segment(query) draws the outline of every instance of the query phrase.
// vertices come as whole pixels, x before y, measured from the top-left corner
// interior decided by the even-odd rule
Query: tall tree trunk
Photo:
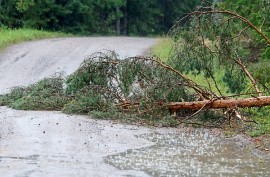
[[[123,24],[124,22],[123,29],[123,33],[126,37],[127,34],[127,30],[128,20],[127,5],[127,2],[125,3],[124,12],[124,20]]]
[[[121,25],[120,27],[121,23],[120,22],[121,18],[119,17],[118,16],[116,23],[116,32],[118,36],[121,34]],[[119,15],[120,13],[120,9],[118,5],[116,8],[116,14]]]
[[[253,107],[259,107],[266,106],[270,105],[270,96],[264,96],[260,97],[249,98],[239,99],[219,100],[209,100],[190,102],[173,102],[168,104],[168,106],[169,110],[174,111],[182,110],[186,109],[191,110],[198,110],[203,108],[206,109],[214,109],[229,108],[240,107],[238,108]]]

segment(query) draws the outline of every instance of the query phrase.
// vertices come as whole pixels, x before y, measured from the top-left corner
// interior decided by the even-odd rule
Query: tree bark
[[[124,12],[123,27],[123,35],[125,35],[126,37],[127,33],[128,19],[128,13],[127,4],[128,6],[127,1],[125,1]]]
[[[120,17],[118,17],[116,23],[116,32],[118,36],[121,34],[120,24],[121,26],[120,21],[121,20]],[[120,13],[120,9],[118,5],[116,8],[116,14],[118,15]]]
[[[270,96],[261,96],[263,97],[249,98],[239,99],[219,100],[209,100],[190,102],[174,102],[170,103],[167,105],[169,110],[174,111],[172,112],[186,109],[191,110],[208,109],[214,109],[229,108],[240,107],[238,108],[253,107],[259,107],[266,106],[270,105]]]

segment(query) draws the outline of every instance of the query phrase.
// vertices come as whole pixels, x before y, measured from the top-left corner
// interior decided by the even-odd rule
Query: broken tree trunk
[[[270,105],[270,96],[261,96],[263,97],[249,98],[239,99],[219,100],[209,100],[190,102],[173,102],[168,104],[168,109],[172,111],[177,111],[186,109],[191,110],[208,109],[214,109],[229,108],[240,107],[238,108],[253,107],[258,107]]]

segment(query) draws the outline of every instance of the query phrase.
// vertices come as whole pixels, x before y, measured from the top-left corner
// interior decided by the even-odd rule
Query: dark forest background
[[[192,10],[195,6],[199,4],[201,0],[0,0],[0,26],[4,26],[10,28],[31,28],[66,32],[78,34],[91,34],[114,35],[153,35],[166,33],[171,27],[176,19],[181,17]]]

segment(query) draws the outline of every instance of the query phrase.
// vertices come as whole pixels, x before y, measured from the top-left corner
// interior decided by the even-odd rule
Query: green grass
[[[7,47],[13,44],[15,44],[21,42],[34,40],[38,39],[51,38],[60,37],[71,36],[71,35],[63,33],[57,32],[50,32],[41,30],[29,29],[9,29],[4,27],[0,27],[0,50],[2,50]]]
[[[173,41],[169,38],[162,38],[160,39],[159,40],[159,41],[155,46],[151,48],[150,52],[155,55],[159,57],[162,61],[166,62],[169,58],[172,52],[173,46]]]
[[[245,110],[244,111],[245,114],[247,114],[247,116],[256,122],[258,123],[247,133],[250,135],[255,137],[258,136],[266,134],[270,135],[270,106],[265,106],[267,107],[256,108],[252,108]]]

